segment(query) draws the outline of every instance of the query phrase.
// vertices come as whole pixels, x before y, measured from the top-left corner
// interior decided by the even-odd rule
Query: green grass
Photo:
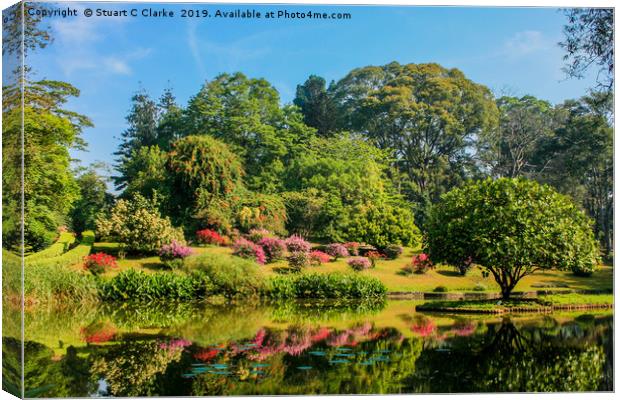
[[[395,260],[381,260],[376,262],[376,268],[356,273],[361,275],[378,278],[387,288],[389,292],[431,292],[439,286],[444,286],[449,292],[474,292],[476,287],[482,285],[486,288],[486,292],[498,293],[500,289],[492,277],[483,278],[480,269],[474,268],[465,276],[458,275],[452,267],[441,265],[425,274],[403,275],[402,269],[420,249],[405,248],[403,254]],[[569,272],[555,270],[535,273],[522,279],[514,290],[518,291],[559,290],[571,289],[576,290],[611,290],[613,286],[613,266],[603,266],[589,277],[578,277]],[[109,272],[105,276],[112,276],[123,270],[131,268],[141,270],[148,273],[158,272],[164,268],[157,256],[151,257],[129,257],[118,261],[119,266],[118,270]],[[346,273],[353,272],[344,258],[315,267],[308,267],[301,273]],[[232,255],[231,248],[210,246],[208,247],[192,247],[196,256],[207,254],[219,255],[220,259],[240,260]],[[256,265],[257,272],[267,277],[280,275],[277,271],[287,267],[286,260],[261,266]],[[114,243],[95,243],[95,249],[113,254],[118,244]]]
[[[584,304],[614,304],[614,299],[612,294],[585,294],[571,293],[569,294],[560,294],[548,295],[540,296],[539,298],[544,301],[552,303],[554,305]]]

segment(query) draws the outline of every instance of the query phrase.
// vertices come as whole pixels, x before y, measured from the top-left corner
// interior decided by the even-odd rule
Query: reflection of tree
[[[73,347],[68,347],[66,356],[61,359],[55,359],[52,349],[37,342],[26,341],[24,345],[24,375],[25,397],[85,397],[95,388],[95,382],[89,377],[87,360],[79,357]],[[19,363],[21,348],[19,340],[11,338],[3,338],[3,389],[20,397],[20,383],[21,367]]]
[[[109,347],[95,357],[90,369],[94,376],[104,378],[108,385],[109,394],[115,396],[127,396],[132,397],[157,395],[154,386],[156,375],[163,373],[171,362],[180,360],[185,343],[159,343],[155,341],[144,342],[134,341],[124,341],[116,345]]]
[[[491,326],[486,336],[479,346],[471,347],[472,341],[466,346],[453,345],[448,351],[440,351],[429,349],[423,352],[416,364],[416,373],[407,378],[407,384],[414,392],[495,392],[508,391],[519,392],[582,391],[597,389],[605,360],[602,346],[588,341],[575,344],[561,340],[561,331],[554,326],[540,327],[533,329],[519,329],[507,319],[496,330]]]

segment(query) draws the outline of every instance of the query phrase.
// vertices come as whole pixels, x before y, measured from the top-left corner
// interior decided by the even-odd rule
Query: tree
[[[25,247],[34,250],[40,249],[51,243],[56,234],[57,227],[63,223],[72,205],[79,197],[79,189],[70,170],[71,158],[69,152],[70,148],[83,149],[85,145],[80,136],[83,128],[92,126],[91,121],[85,116],[63,108],[70,97],[79,97],[79,90],[68,83],[57,81],[42,80],[28,83],[24,88],[24,100],[26,105],[23,109],[23,155],[22,151],[22,112],[21,103],[14,99],[20,96],[20,87],[13,86],[5,88],[3,100],[3,212],[3,235],[6,246],[21,246],[21,212],[20,205],[22,178],[21,174],[22,156],[25,168],[23,172],[24,224]]]
[[[512,97],[503,97],[497,100],[498,109],[500,113],[499,128],[494,139],[491,171],[493,176],[506,177],[533,176],[542,171],[547,167],[548,160],[541,160],[538,164],[534,159],[541,144],[547,138],[553,135],[553,129],[555,128],[554,109],[551,104],[546,101],[540,100],[532,96],[525,96],[520,98]]]
[[[281,191],[282,174],[294,155],[303,149],[304,143],[314,135],[314,130],[304,125],[302,116],[295,107],[280,107],[278,91],[265,80],[249,78],[240,73],[219,75],[214,80],[205,83],[198,94],[191,98],[185,113],[186,119],[185,129],[187,134],[210,135],[230,145],[233,152],[240,156],[247,174],[245,180],[249,189],[269,193]]]
[[[599,87],[610,94],[614,83],[614,9],[596,8],[573,8],[565,11],[568,21],[564,28],[565,40],[559,44],[566,52],[564,59],[567,63],[565,70],[569,77],[583,78],[587,70],[594,65],[598,67],[597,80]]]
[[[90,168],[82,172],[76,179],[80,192],[79,200],[74,203],[70,215],[73,231],[79,233],[88,230],[94,230],[96,227],[96,219],[99,213],[109,208],[113,202],[113,198],[111,194],[107,193],[107,187],[105,179],[97,173],[95,165]]]
[[[433,262],[444,262],[457,266],[473,262],[492,275],[500,287],[504,299],[508,299],[513,289],[520,279],[539,270],[550,269],[592,271],[596,268],[598,257],[598,248],[591,229],[591,221],[568,197],[559,194],[548,186],[524,179],[501,178],[497,180],[488,179],[471,183],[447,193],[433,209],[428,223],[425,247]]]
[[[553,136],[543,141],[536,156],[549,166],[537,179],[543,182],[551,184],[561,192],[568,194],[583,206],[589,215],[593,218],[595,233],[606,253],[610,253],[613,247],[613,205],[614,201],[613,188],[613,130],[607,109],[601,101],[599,93],[594,93],[577,101],[568,101],[558,106],[558,113],[562,117],[559,126],[554,132]]]
[[[345,128],[360,133],[381,149],[389,150],[398,169],[405,173],[412,185],[403,188],[408,191],[408,198],[421,205],[426,197],[435,202],[445,190],[457,185],[469,175],[468,170],[472,166],[471,156],[474,141],[496,126],[498,113],[490,90],[466,78],[462,72],[456,69],[447,69],[435,64],[415,64],[401,65],[394,62],[381,67],[366,67],[354,70],[334,85],[332,91],[340,112],[348,116],[344,122]]]
[[[328,136],[338,129],[338,115],[335,103],[330,94],[327,90],[324,78],[314,75],[310,75],[303,85],[297,85],[296,92],[296,97],[293,103],[300,108],[303,115],[305,124],[317,129],[317,134],[321,136]]]
[[[130,156],[121,164],[117,168],[126,183],[122,196],[129,199],[133,194],[138,193],[145,197],[151,197],[156,193],[167,200],[170,196],[170,185],[166,167],[168,162],[168,154],[160,149],[159,145],[143,146],[133,150]],[[167,206],[164,200],[163,206]]]

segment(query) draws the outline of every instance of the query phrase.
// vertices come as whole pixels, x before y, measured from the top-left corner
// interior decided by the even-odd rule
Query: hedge
[[[81,262],[84,257],[88,256],[95,241],[95,235],[93,231],[86,231],[82,233],[82,239],[79,245],[63,254],[62,255],[45,259],[35,259],[33,263],[30,258],[25,258],[26,264],[26,268],[36,266],[49,266],[64,267],[73,265]]]
[[[267,297],[275,299],[309,298],[326,299],[358,299],[381,298],[385,297],[387,289],[383,283],[377,278],[354,274],[331,273],[325,274],[312,273],[310,274],[302,274],[274,277],[269,279],[263,294]]]
[[[57,241],[49,247],[45,249],[27,256],[25,258],[26,262],[30,262],[47,259],[59,256],[66,252],[75,241],[75,237],[73,233],[65,232],[61,233]]]

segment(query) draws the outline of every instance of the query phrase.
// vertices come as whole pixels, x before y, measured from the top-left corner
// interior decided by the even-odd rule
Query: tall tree
[[[315,75],[311,75],[302,85],[297,85],[296,96],[293,103],[299,107],[304,117],[304,121],[307,125],[317,129],[317,134],[323,136],[328,136],[337,130],[338,126],[338,115],[335,103],[326,87],[326,82],[324,78]]]
[[[559,44],[566,52],[564,59],[568,62],[565,70],[570,77],[583,78],[586,72],[593,66],[598,67],[597,81],[601,89],[608,92],[613,88],[614,80],[614,9],[596,8],[573,8],[565,11],[568,21],[564,28],[565,40]]]
[[[99,213],[109,208],[113,201],[113,196],[107,192],[106,179],[97,172],[98,165],[92,165],[88,168],[82,168],[78,173],[76,180],[80,193],[80,197],[74,204],[70,213],[71,223],[74,232],[82,232],[86,230],[96,230],[96,219]]]

